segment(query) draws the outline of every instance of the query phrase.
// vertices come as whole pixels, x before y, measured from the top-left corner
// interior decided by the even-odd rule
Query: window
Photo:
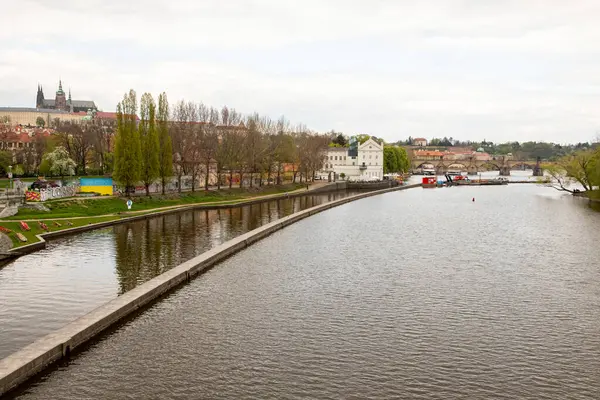
[[[375,159],[378,159],[378,155],[375,155]]]
[[[352,165],[355,166],[355,162],[353,160]]]
[[[344,162],[346,160],[346,156],[344,156]]]
[[[335,160],[338,160],[338,156],[335,156]]]

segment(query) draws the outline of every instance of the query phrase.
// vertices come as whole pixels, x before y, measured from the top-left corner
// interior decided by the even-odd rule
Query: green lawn
[[[10,237],[13,243],[13,248],[15,248],[37,242],[38,241],[35,235],[47,232],[40,227],[39,223],[33,221],[27,222],[30,229],[29,231],[24,231],[20,226],[19,222],[16,221],[12,222],[4,222],[0,223],[0,226],[7,228],[14,231],[6,235]],[[58,231],[70,228],[82,226],[90,224],[115,220],[122,218],[118,216],[109,216],[107,217],[98,217],[75,219],[69,221],[72,222],[72,226],[67,225],[65,220],[56,221],[62,225],[60,227],[55,225],[54,221],[48,220],[45,222],[50,232]],[[14,232],[20,232],[29,240],[26,242],[20,242]]]
[[[144,196],[134,197],[132,211],[138,211],[151,210],[164,207],[214,202],[229,202],[256,197],[293,191],[306,186],[298,184],[292,184],[273,187],[268,187],[249,189],[225,189],[218,191],[209,191],[187,192],[180,194],[171,194],[163,196],[154,196],[148,197]],[[47,212],[31,209],[21,208],[16,216],[4,218],[8,220],[32,220],[100,216],[127,212],[126,202],[125,198],[75,198],[67,200],[60,199],[42,203],[52,211]]]
[[[10,184],[10,180],[7,178],[0,178],[0,188],[9,188]],[[18,178],[22,181],[29,182],[33,182],[38,179],[34,178]]]

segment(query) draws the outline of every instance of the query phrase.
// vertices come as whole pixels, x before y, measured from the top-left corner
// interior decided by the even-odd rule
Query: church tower
[[[42,86],[38,84],[36,100],[36,108],[43,108],[44,95],[43,92]]]
[[[55,102],[55,109],[60,110],[66,111],[68,110],[67,105],[65,93],[62,88],[62,82],[63,81],[59,80],[59,87],[56,93]]]
[[[67,104],[69,111],[69,112],[73,113],[73,111],[74,111],[72,102],[71,91],[69,87],[69,92],[68,97]]]

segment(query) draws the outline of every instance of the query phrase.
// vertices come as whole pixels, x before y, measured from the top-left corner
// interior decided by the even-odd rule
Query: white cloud
[[[112,110],[128,88],[155,93],[166,90],[172,103],[181,98],[219,106],[225,103],[242,111],[256,111],[276,117],[281,114],[319,130],[338,129],[348,133],[365,132],[392,140],[409,136],[451,136],[464,139],[581,141],[593,138],[600,124],[597,108],[600,98],[600,53],[599,2],[592,0],[566,2],[559,0],[534,1],[456,0],[422,1],[372,0],[288,1],[262,0],[237,1],[147,0],[114,1],[102,0],[49,2],[38,0],[22,0],[3,6],[2,20],[9,28],[0,30],[3,49],[0,53],[0,105],[32,106],[37,82],[44,84],[46,97],[52,97],[59,75],[77,98],[93,98],[104,110]]]

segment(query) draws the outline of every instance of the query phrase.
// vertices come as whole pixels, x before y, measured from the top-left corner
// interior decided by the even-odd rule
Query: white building
[[[350,148],[329,148],[327,152],[326,158],[323,170],[319,172],[319,176],[323,179],[328,179],[330,174],[336,174],[336,179],[340,179],[343,172],[345,180],[359,181],[379,179],[383,179],[383,145],[378,143],[372,139],[368,139],[367,141],[357,147],[355,152]]]
[[[413,145],[415,146],[426,147],[427,145],[427,139],[423,138],[414,138],[413,141]]]

